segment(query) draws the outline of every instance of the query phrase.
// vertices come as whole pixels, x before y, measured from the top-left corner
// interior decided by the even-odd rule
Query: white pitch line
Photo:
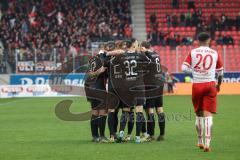
[[[2,106],[16,103],[16,102],[28,100],[32,98],[36,98],[34,97],[29,97],[31,98],[21,99],[17,100],[4,103],[0,103],[0,106]],[[41,100],[41,102],[56,102],[54,101],[59,102],[63,100],[65,100],[70,97],[65,97],[65,99],[61,99],[57,101],[55,100]],[[78,100],[74,100],[72,101],[76,101]]]
[[[12,101],[5,103],[0,103],[0,106],[11,104],[21,101],[25,100],[27,99],[20,99],[18,100]]]

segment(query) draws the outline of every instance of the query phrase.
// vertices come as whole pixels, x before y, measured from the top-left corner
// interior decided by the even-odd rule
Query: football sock
[[[98,130],[98,120],[99,120],[98,116],[92,115],[91,117],[90,126],[91,124],[91,129],[92,137],[99,137]]]
[[[160,135],[164,135],[165,133],[165,114],[163,113],[158,113],[158,120],[160,131]]]
[[[203,144],[203,139],[204,125],[204,117],[200,117],[196,116],[196,122],[195,123],[198,136],[198,144]]]
[[[105,132],[106,120],[107,116],[103,115],[101,115],[99,119],[99,127],[100,135],[101,137],[105,137]]]
[[[129,116],[128,127],[128,135],[131,135],[134,125],[134,112],[130,111],[132,112],[129,112]]]
[[[209,148],[210,146],[211,136],[211,132],[213,123],[213,119],[212,116],[208,116],[210,117],[205,117],[205,147]]]
[[[145,120],[144,116],[142,112],[137,112],[136,115],[136,136],[140,136],[141,130],[142,132],[142,126],[144,120],[145,122]]]
[[[125,111],[122,111],[122,113],[120,121],[120,131],[124,131],[126,126],[129,115],[129,113]]]
[[[145,118],[143,122],[142,120],[142,133],[147,133],[146,124]],[[144,115],[143,114],[143,116],[144,116]]]
[[[147,129],[148,134],[151,136],[153,136],[154,135],[155,123],[154,113],[149,113],[151,114],[148,114]]]
[[[118,123],[118,111],[115,111],[114,114],[114,133],[118,132],[117,131]]]
[[[115,133],[114,127],[115,123],[114,125],[115,121],[115,118],[114,120],[115,116],[114,114],[116,113],[112,112],[109,112],[108,115],[108,125],[110,133],[110,135],[115,135],[116,131]]]

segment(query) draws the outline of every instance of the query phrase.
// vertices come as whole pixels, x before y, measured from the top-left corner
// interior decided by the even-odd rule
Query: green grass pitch
[[[192,107],[190,96],[165,96],[164,109],[167,114],[166,135],[166,140],[162,142],[154,142],[138,144],[133,143],[111,144],[98,144],[90,142],[91,138],[90,133],[89,121],[83,122],[69,122],[63,121],[57,118],[54,111],[56,105],[60,100],[69,99],[75,100],[71,109],[72,112],[80,112],[89,110],[89,105],[84,98],[30,98],[0,99],[0,160],[34,160],[38,159],[49,160],[101,160],[124,160],[129,159],[144,160],[155,160],[159,159],[166,160],[218,160],[234,160],[239,159],[240,138],[240,103],[239,96],[218,96],[218,113],[214,118],[213,136],[211,146],[213,151],[209,153],[205,153],[196,147],[196,134],[194,125],[195,119]],[[159,133],[157,124],[156,126],[156,134]],[[106,133],[108,136],[108,129]]]

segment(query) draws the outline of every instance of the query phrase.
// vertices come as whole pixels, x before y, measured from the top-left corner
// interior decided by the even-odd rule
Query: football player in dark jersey
[[[143,78],[144,70],[144,66],[149,63],[149,59],[144,54],[140,54],[138,50],[138,43],[136,40],[132,40],[129,44],[129,48],[127,52],[120,54],[116,56],[111,61],[110,66],[110,75],[114,89],[114,90],[120,98],[124,105],[122,117],[126,117],[121,119],[120,132],[119,136],[122,139],[124,135],[124,131],[127,121],[127,117],[130,115],[126,112],[129,112],[131,106],[136,106],[136,141],[137,143],[141,142],[140,135],[142,128],[142,123],[145,119],[143,113],[143,104],[145,103],[144,96],[145,98],[144,91],[144,83]]]
[[[90,59],[89,62],[89,70],[87,73],[87,77],[85,81],[85,91],[87,98],[87,100],[91,103],[92,111],[91,122],[90,120],[91,130],[94,143],[95,142],[101,142],[105,143],[109,141],[107,139],[105,136],[105,130],[107,114],[106,107],[106,100],[103,95],[102,99],[98,99],[96,94],[103,92],[103,93],[106,92],[106,80],[107,76],[105,70],[107,68],[103,68],[102,60],[100,58],[100,54],[98,54]],[[99,53],[100,53],[104,52],[103,51],[101,47]],[[99,129],[99,134],[98,132]]]
[[[119,100],[117,96],[114,95],[116,95],[111,82],[112,82],[110,79],[110,62],[113,57],[114,59],[114,57],[109,55],[109,56],[104,55],[104,61],[103,59],[104,67],[108,68],[107,69],[108,79],[108,92],[107,99],[108,117],[108,124],[110,135],[110,137],[109,142],[113,143],[117,137],[116,135],[118,123],[118,110]],[[117,50],[115,42],[111,41],[113,42],[108,42],[105,47],[106,53],[113,53]],[[113,94],[116,98],[112,99]],[[117,102],[116,100],[117,97]]]
[[[159,141],[164,140],[165,128],[165,115],[163,111],[163,95],[164,79],[162,73],[162,67],[160,62],[160,58],[159,54],[151,50],[151,46],[149,42],[145,41],[141,43],[141,50],[150,60],[151,58],[151,62],[148,66],[148,70],[147,68],[148,73],[145,76],[144,81],[146,88],[146,103],[144,107],[147,111],[147,129],[149,136],[150,134],[150,139],[154,139],[155,120],[154,115],[154,109],[155,107],[158,117],[158,122],[160,130],[160,134],[157,139]]]
[[[116,92],[113,85],[112,84],[112,79],[109,75],[108,86],[108,93],[112,93],[118,97],[119,101],[119,103],[114,110],[115,116],[115,124],[114,131],[116,132],[118,120],[117,116],[119,109],[122,109],[122,112],[120,120],[120,131],[125,129],[126,123],[128,124],[128,134],[123,140],[123,137],[119,138],[117,142],[126,141],[132,140],[131,139],[131,135],[134,125],[134,116],[133,107],[130,108],[125,106],[125,105],[119,96]],[[116,41],[115,44],[115,49],[112,51],[107,52],[107,57],[111,56],[111,60],[114,60],[118,54],[119,55],[125,53],[129,48],[130,41],[126,41],[125,40],[121,41]],[[111,119],[111,115],[113,111],[113,109],[112,109],[110,110],[109,111],[109,125],[110,127],[112,122],[113,123],[110,119]],[[109,74],[110,76],[111,75],[110,60],[109,62],[108,67]],[[110,134],[111,132],[111,127],[110,129]],[[111,104],[110,102],[109,104]]]

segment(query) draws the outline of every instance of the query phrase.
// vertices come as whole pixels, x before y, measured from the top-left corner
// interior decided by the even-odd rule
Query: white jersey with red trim
[[[191,51],[187,56],[183,64],[191,68],[193,77],[193,83],[200,83],[207,82],[216,81],[215,77],[216,71],[222,71],[223,69],[223,65],[221,55],[219,54],[214,50],[210,48],[205,46],[201,46],[192,50]]]

